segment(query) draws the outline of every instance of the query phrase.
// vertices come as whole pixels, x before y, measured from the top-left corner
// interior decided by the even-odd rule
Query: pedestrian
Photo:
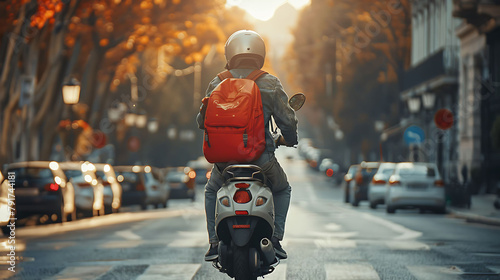
[[[285,223],[291,197],[291,187],[288,182],[286,175],[274,155],[276,144],[269,130],[269,125],[272,115],[282,134],[277,141],[281,144],[292,146],[298,143],[297,128],[297,119],[294,111],[288,104],[288,98],[279,79],[271,74],[265,73],[254,81],[260,90],[263,108],[265,128],[265,148],[261,156],[250,163],[261,167],[268,179],[266,183],[273,193],[275,212],[275,230],[271,241],[278,257],[285,260],[288,256],[280,243],[284,235]],[[255,70],[263,67],[265,59],[265,43],[258,33],[248,30],[241,30],[232,34],[228,39],[225,45],[226,68],[234,78],[245,78]],[[205,205],[207,228],[210,246],[205,256],[205,261],[212,261],[218,258],[218,241],[215,229],[215,212],[217,192],[223,184],[222,171],[229,165],[226,161],[214,164],[210,178],[205,187]],[[197,122],[200,129],[204,129],[205,112],[203,104],[197,117]],[[217,76],[210,83],[206,92],[207,98],[222,80]],[[224,72],[220,74],[228,75]]]

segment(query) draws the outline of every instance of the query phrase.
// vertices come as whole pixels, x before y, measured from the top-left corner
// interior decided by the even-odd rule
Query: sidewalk
[[[482,194],[478,195],[473,195],[471,198],[471,209],[455,207],[451,206],[448,208],[450,215],[456,218],[464,219],[468,222],[485,224],[490,225],[500,226],[500,210],[496,209],[493,204],[497,196],[494,194]]]

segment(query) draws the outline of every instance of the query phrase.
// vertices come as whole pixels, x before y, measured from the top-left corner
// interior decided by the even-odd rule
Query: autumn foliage
[[[160,100],[147,100],[152,107],[147,109],[160,111],[153,106],[168,100],[174,103],[184,103],[189,101],[189,108],[194,110],[193,100],[179,100],[181,95],[173,90],[166,90],[171,84],[171,77],[193,74],[192,68],[195,63],[202,63],[208,57],[220,57],[226,37],[240,27],[241,18],[235,19],[226,12],[223,0],[208,0],[204,1],[188,0],[94,0],[90,1],[74,0],[9,0],[0,2],[0,133],[0,163],[13,160],[12,147],[26,137],[37,145],[26,145],[29,159],[47,159],[50,155],[57,133],[57,126],[60,120],[66,118],[69,113],[62,101],[61,90],[63,82],[72,75],[81,81],[81,90],[78,116],[96,129],[107,114],[107,110],[117,101],[127,104],[130,110],[136,108],[133,102],[146,102],[142,100],[129,101],[132,84],[138,85],[139,95],[163,92]],[[27,107],[18,108],[20,98],[19,80],[23,76],[35,77],[34,96]],[[20,129],[17,138],[10,136]],[[128,96],[128,101],[122,99],[124,95]],[[22,113],[28,109],[31,114]]]

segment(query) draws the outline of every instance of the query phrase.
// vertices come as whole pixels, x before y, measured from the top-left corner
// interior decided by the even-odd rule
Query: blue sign
[[[407,145],[414,144],[418,144],[422,143],[425,139],[425,134],[423,130],[419,126],[413,125],[412,125],[405,130],[404,135],[404,140]]]

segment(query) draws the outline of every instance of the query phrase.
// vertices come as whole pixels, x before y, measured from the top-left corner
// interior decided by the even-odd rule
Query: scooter
[[[225,182],[217,193],[216,216],[216,232],[219,240],[218,253],[218,259],[213,261],[213,267],[237,280],[249,280],[272,273],[281,261],[276,255],[271,240],[274,230],[274,209],[273,196],[270,188],[266,186],[266,178],[264,172],[259,166],[247,164],[237,164],[226,167],[222,174]],[[301,108],[305,101],[305,96],[299,92],[289,99],[289,105],[296,111]]]

